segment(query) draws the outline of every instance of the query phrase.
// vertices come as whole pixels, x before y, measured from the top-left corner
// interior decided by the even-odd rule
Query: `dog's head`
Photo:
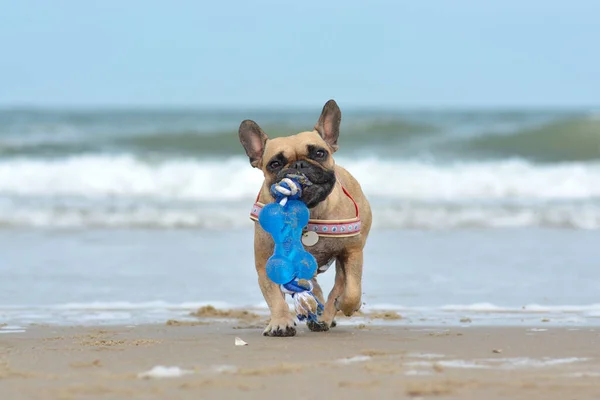
[[[337,143],[341,118],[341,111],[334,100],[329,100],[325,105],[313,131],[308,131],[285,137],[270,139],[254,121],[246,120],[241,123],[239,130],[239,137],[252,166],[263,171],[266,182],[269,186],[279,181],[291,173],[297,173],[304,174],[313,184],[305,187],[302,194],[302,201],[311,209],[327,198],[332,191],[336,181],[336,176],[334,171],[335,163],[332,155],[338,148]]]

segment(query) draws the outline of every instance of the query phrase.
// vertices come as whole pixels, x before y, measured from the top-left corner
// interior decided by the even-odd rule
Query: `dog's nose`
[[[291,165],[291,168],[296,170],[300,172],[309,168],[309,163],[305,161],[299,160],[301,161],[297,161]]]

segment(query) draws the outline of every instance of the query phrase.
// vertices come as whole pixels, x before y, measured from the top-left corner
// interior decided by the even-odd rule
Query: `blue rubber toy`
[[[302,192],[301,180],[305,185],[307,180],[296,177],[287,179],[271,186],[271,193],[275,199],[275,202],[265,205],[259,215],[258,220],[262,228],[271,235],[275,244],[273,255],[268,260],[266,266],[267,276],[275,283],[280,285],[283,292],[291,295],[295,301],[298,320],[308,319],[317,322],[317,316],[323,312],[323,306],[313,294],[311,279],[315,276],[317,269],[317,263],[312,254],[305,250],[301,240],[304,227],[308,224],[310,213],[307,207],[300,199]]]
[[[286,284],[296,279],[303,279],[308,280],[312,279],[317,269],[316,259],[304,249],[301,239],[303,228],[308,224],[309,212],[305,204],[298,200],[290,200],[283,206],[275,202],[266,205],[260,213],[259,221],[264,230],[271,234],[275,243],[274,253],[267,262],[266,267],[267,276],[277,284]]]

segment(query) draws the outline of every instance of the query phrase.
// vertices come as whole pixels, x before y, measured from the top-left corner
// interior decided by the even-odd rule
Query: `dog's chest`
[[[341,253],[344,247],[342,241],[338,238],[319,237],[319,240],[313,246],[304,246],[305,249],[314,256],[317,262],[319,273],[325,272],[333,262],[335,258]]]

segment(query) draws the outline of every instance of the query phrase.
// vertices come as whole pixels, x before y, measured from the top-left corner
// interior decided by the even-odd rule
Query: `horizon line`
[[[4,112],[9,111],[89,111],[154,111],[158,110],[165,111],[214,111],[218,112],[229,111],[273,111],[277,112],[296,111],[314,111],[316,106],[320,111],[325,102],[321,104],[301,104],[295,105],[287,104],[283,105],[265,104],[244,105],[240,104],[195,104],[191,103],[183,104],[139,104],[133,103],[125,104],[121,103],[75,104],[6,104],[0,103],[0,111]],[[469,105],[447,104],[431,104],[427,105],[421,104],[361,104],[352,103],[345,105],[337,101],[342,110],[355,111],[591,111],[600,110],[600,104],[596,105],[586,104],[577,105],[539,104],[535,105],[529,104]]]

